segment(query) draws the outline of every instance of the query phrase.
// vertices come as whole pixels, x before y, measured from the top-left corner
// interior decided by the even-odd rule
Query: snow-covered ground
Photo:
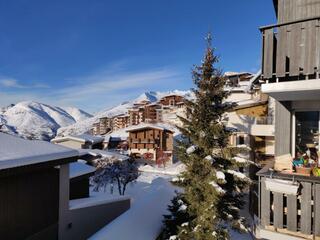
[[[175,195],[175,191],[179,191],[180,189],[169,182],[176,177],[178,173],[184,170],[183,164],[179,163],[169,166],[165,169],[157,167],[145,166],[140,167],[139,170],[143,171],[136,182],[129,184],[125,193],[126,196],[130,196],[131,200],[131,205],[130,209],[100,230],[88,239],[92,240],[118,239],[125,240],[137,239],[142,240],[155,240],[160,233],[162,228],[163,215],[168,214],[167,207]],[[104,195],[106,199],[117,198],[119,197],[116,185],[112,195],[110,192],[110,184],[106,189],[106,191],[94,192],[91,190],[90,195],[94,197],[100,198]],[[241,234],[232,231],[231,234],[233,240],[252,240],[251,234]]]
[[[169,181],[172,176],[154,173],[142,173],[136,182],[129,184],[125,194],[131,197],[131,206],[129,210],[121,215],[99,231],[90,238],[92,240],[118,239],[125,240],[137,239],[142,240],[154,240],[160,234],[162,227],[163,214],[167,214],[167,207],[173,197],[174,197],[176,188]],[[105,192],[90,192],[91,195],[98,197],[104,194],[110,196],[110,190],[108,187]],[[116,187],[114,185],[114,196],[119,197]]]
[[[25,101],[1,109],[0,114],[0,123],[1,131],[11,134],[15,134],[25,138],[45,140],[49,140],[55,136],[57,131],[61,127],[65,127],[88,118],[92,116],[91,115],[79,109],[72,107],[63,108],[41,103],[30,101]]]

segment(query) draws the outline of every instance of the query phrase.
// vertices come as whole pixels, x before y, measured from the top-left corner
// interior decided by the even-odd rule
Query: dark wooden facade
[[[157,110],[161,108],[161,106],[157,104],[153,104],[151,105],[146,105],[144,109],[144,115],[145,115],[144,117],[146,121],[156,121],[157,119]]]
[[[100,118],[99,121],[99,134],[105,134],[112,130],[113,126],[113,122],[112,118],[104,117],[105,118]]]
[[[34,170],[29,170],[26,172],[20,172],[15,174],[13,169],[10,175],[0,177],[0,238],[8,240],[28,239],[57,239],[58,233],[59,192],[59,170],[51,167]]]
[[[275,1],[277,12],[278,20],[277,24],[264,27],[261,28],[263,39],[262,78],[270,82],[281,81],[315,79],[319,77],[320,61],[320,0],[281,0]]]
[[[128,125],[129,127],[129,115],[126,115],[122,114],[124,115],[119,115],[114,117],[113,122],[113,130],[115,130],[127,127]]]
[[[165,151],[172,151],[173,149],[173,135],[171,131],[156,129],[148,128],[143,129],[133,130],[129,132],[129,149],[159,149]]]
[[[318,79],[320,68],[320,0],[274,0],[278,20],[277,24],[263,27],[261,29],[263,36],[262,77],[267,83]],[[310,177],[288,174],[282,172],[270,171],[267,166],[258,173],[259,179],[259,208],[260,228],[271,231],[308,239],[320,239],[320,186],[319,177]],[[294,101],[288,100],[284,101],[277,99],[275,107],[275,151],[276,161],[282,161],[276,158],[290,154],[294,155],[292,148],[294,139],[292,135],[293,126],[292,121],[293,105]],[[298,182],[300,186],[297,194],[287,194],[277,191],[268,190],[266,183],[271,178]],[[300,92],[305,95],[306,101],[308,98],[308,92]]]
[[[137,107],[139,108],[134,108],[129,110],[128,112],[129,116],[129,121],[130,125],[137,125],[142,122],[144,122],[145,118],[145,112],[144,107]]]

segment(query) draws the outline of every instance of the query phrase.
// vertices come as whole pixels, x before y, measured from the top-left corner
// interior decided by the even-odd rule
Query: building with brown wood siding
[[[129,115],[127,114],[123,114],[115,116],[113,118],[113,131],[124,128],[129,126]]]
[[[127,130],[129,133],[129,139],[128,137],[129,144],[129,152],[130,154],[142,159],[148,161],[155,163],[159,157],[165,154],[169,162],[172,162],[174,157],[173,154],[174,146],[173,131],[161,125],[157,124],[148,124],[144,123],[133,127]]]
[[[101,117],[103,118],[99,118],[99,135],[101,135],[105,134],[109,132],[113,129],[113,123],[114,125],[113,118],[107,117]]]
[[[157,121],[158,111],[159,110],[161,109],[161,105],[156,103],[152,103],[154,104],[149,104],[144,107],[144,114],[145,122],[155,122]]]
[[[128,110],[129,118],[129,125],[138,125],[140,123],[145,121],[145,110],[143,106],[138,106],[140,107],[134,107]]]
[[[159,104],[163,105],[164,106],[175,106],[179,103],[180,103],[184,101],[184,98],[183,97],[179,95],[174,94],[172,95],[168,95],[163,97],[159,100]]]

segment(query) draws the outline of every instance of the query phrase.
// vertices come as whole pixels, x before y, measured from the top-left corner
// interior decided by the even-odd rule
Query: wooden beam
[[[270,225],[270,211],[271,207],[270,202],[270,191],[266,190],[265,177],[262,177],[261,180],[261,218],[261,223],[263,227]]]
[[[273,224],[274,222],[274,227],[279,228],[283,228],[283,219],[284,215],[283,206],[283,194],[281,193],[273,193],[274,195],[274,219]]]
[[[320,184],[315,184],[314,186],[315,190],[314,203],[314,215],[315,229],[314,231],[316,236],[320,236]]]
[[[291,231],[297,231],[297,196],[295,195],[288,195],[287,198],[287,229]]]
[[[311,226],[312,228],[311,220],[312,216],[311,209],[311,199],[312,193],[311,189],[312,185],[313,184],[304,182],[302,183],[303,189],[302,187],[301,202],[301,232],[304,234],[311,234]]]

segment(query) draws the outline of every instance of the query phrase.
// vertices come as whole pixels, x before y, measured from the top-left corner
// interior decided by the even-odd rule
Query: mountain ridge
[[[66,108],[53,106],[51,105],[34,101],[23,101],[14,105],[10,105],[7,107],[1,108],[0,115],[0,131],[30,139],[49,140],[56,136],[57,130],[61,127],[65,127],[93,116],[84,111],[74,107],[68,107]]]

